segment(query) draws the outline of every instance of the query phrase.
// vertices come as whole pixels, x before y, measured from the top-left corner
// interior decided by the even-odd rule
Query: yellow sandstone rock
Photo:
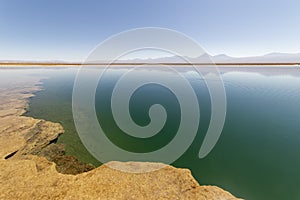
[[[131,173],[115,170],[110,167],[103,165],[91,171],[76,175],[66,175],[58,173],[55,168],[54,163],[48,161],[44,158],[35,156],[29,156],[27,160],[22,160],[0,161],[0,165],[1,169],[0,174],[0,199],[80,199],[188,199],[211,200],[232,200],[236,198],[229,193],[215,186],[199,186],[192,176],[189,170],[185,169],[179,169],[169,166],[147,173]],[[152,163],[118,163],[121,165],[129,165],[136,168],[151,167]]]

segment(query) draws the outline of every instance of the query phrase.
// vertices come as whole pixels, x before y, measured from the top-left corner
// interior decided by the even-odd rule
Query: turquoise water
[[[201,118],[197,135],[189,149],[178,159],[172,165],[191,169],[193,176],[202,184],[210,184],[219,186],[231,192],[235,195],[247,199],[263,200],[300,199],[300,193],[298,189],[300,181],[300,156],[300,74],[298,68],[247,68],[241,69],[231,68],[221,69],[227,97],[227,111],[225,123],[220,139],[210,154],[203,159],[198,159],[198,153],[210,121],[211,111],[211,103],[208,91],[204,81],[187,68],[181,68],[181,73],[191,84],[197,96],[199,103]],[[100,82],[95,96],[96,108],[99,122],[107,136],[113,143],[129,151],[138,152],[148,152],[161,148],[174,138],[180,122],[180,109],[178,100],[171,91],[157,84],[150,84],[140,88],[133,94],[129,106],[132,119],[139,125],[143,126],[149,123],[148,111],[151,105],[160,104],[164,106],[168,115],[166,123],[162,130],[154,137],[143,139],[125,135],[115,122],[110,109],[110,97],[116,82],[127,69],[114,69],[113,73],[107,75],[105,79]],[[62,69],[36,73],[35,76],[43,74],[49,78],[42,80],[44,90],[36,93],[35,97],[31,98],[29,110],[26,115],[62,123],[67,132],[59,138],[59,142],[66,143],[67,153],[75,155],[82,161],[100,165],[101,163],[91,156],[81,143],[76,131],[72,116],[72,91],[77,69]]]

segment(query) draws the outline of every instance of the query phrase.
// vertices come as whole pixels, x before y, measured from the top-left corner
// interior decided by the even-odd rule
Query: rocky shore
[[[88,171],[94,168],[92,165],[79,162],[74,156],[65,155],[65,149],[63,144],[56,144],[57,138],[64,132],[63,128],[60,124],[34,118],[22,116],[26,111],[28,105],[28,101],[31,96],[33,96],[33,93],[42,89],[37,84],[39,80],[35,78],[28,80],[26,79],[17,84],[14,80],[6,80],[7,82],[1,84],[0,89],[0,158],[8,160],[11,159],[21,159],[29,155],[45,156],[50,161],[56,162],[56,168],[58,172],[66,174],[76,174]]]
[[[0,199],[200,199],[225,200],[238,199],[229,193],[215,186],[200,186],[192,176],[189,170],[185,169],[179,169],[169,166],[165,166],[158,170],[147,173],[128,173],[115,170],[108,165],[116,165],[136,171],[142,171],[141,169],[152,167],[161,164],[153,163],[143,163],[131,162],[125,163],[117,162],[113,162],[94,169],[94,166],[80,162],[73,156],[65,155],[64,145],[56,143],[58,136],[64,132],[63,128],[60,124],[34,118],[22,116],[26,111],[29,99],[37,91],[41,89],[38,85],[40,79],[32,77],[28,77],[21,80],[8,80],[0,82]]]

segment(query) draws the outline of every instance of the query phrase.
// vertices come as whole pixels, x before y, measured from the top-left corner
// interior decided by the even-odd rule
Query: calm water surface
[[[208,91],[202,78],[187,68],[182,68],[181,73],[191,84],[199,101],[201,118],[198,132],[194,141],[190,147],[173,165],[177,167],[182,167],[191,169],[193,176],[202,184],[210,184],[219,186],[231,192],[235,195],[246,199],[265,200],[300,199],[300,155],[300,68],[263,68],[225,69],[221,70],[227,97],[227,114],[225,124],[220,139],[211,153],[203,159],[198,158],[198,153],[210,121],[211,109],[211,103]],[[95,98],[98,117],[102,116],[99,122],[109,139],[124,149],[135,152],[149,152],[160,148],[167,144],[175,135],[180,122],[180,109],[178,101],[172,92],[166,88],[155,84],[149,84],[138,89],[132,96],[129,107],[132,118],[138,125],[145,126],[150,122],[148,114],[149,107],[154,104],[160,104],[164,106],[168,115],[166,123],[162,130],[155,136],[147,139],[134,138],[123,133],[114,120],[110,107],[110,99],[115,83],[127,69],[113,69],[99,83]],[[67,153],[75,155],[82,161],[100,165],[98,161],[91,156],[81,143],[76,132],[72,116],[72,91],[77,69],[66,68],[57,70],[36,70],[31,72],[33,76],[43,76],[48,77],[41,82],[45,90],[36,93],[35,97],[31,98],[29,111],[26,115],[62,123],[66,131],[58,141],[66,144]]]

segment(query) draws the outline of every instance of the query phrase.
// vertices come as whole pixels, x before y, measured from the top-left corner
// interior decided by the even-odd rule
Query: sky
[[[129,29],[147,27],[159,27],[173,29],[189,36],[198,42],[211,55],[224,54],[237,57],[262,55],[273,52],[300,53],[300,0],[294,0],[175,0],[76,0],[0,0],[0,60],[52,60],[81,61],[86,58],[95,46],[110,36]]]

